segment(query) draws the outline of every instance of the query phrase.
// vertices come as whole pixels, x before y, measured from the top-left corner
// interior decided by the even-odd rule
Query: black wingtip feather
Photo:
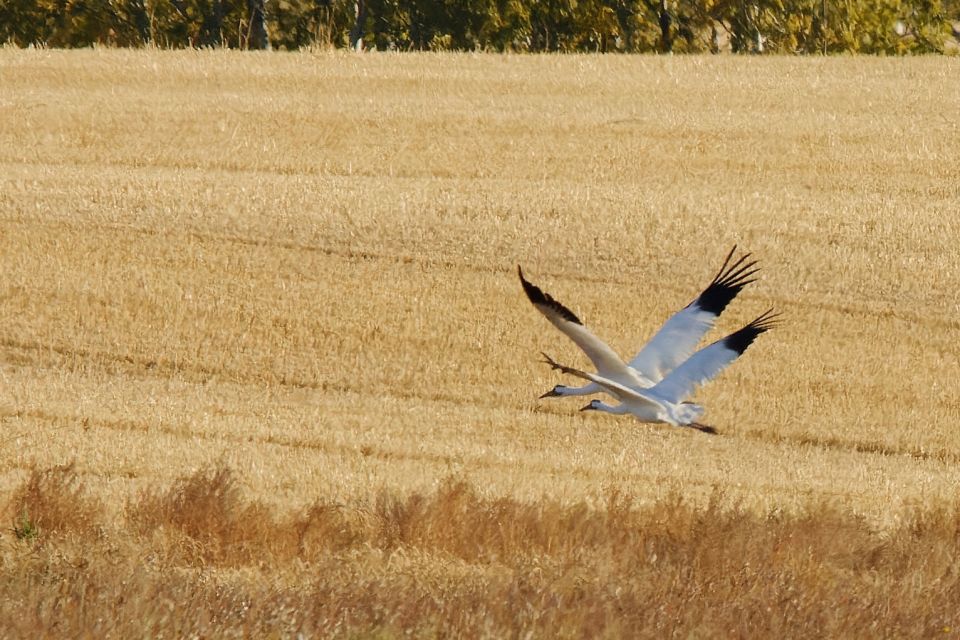
[[[532,304],[545,306],[553,310],[566,320],[578,324],[582,325],[581,321],[573,312],[544,292],[538,287],[525,279],[522,272],[520,265],[518,265],[518,274],[525,293]]]
[[[724,345],[742,355],[746,349],[750,346],[757,336],[769,330],[777,325],[781,314],[776,312],[771,308],[748,324],[739,330],[724,338]]]
[[[731,260],[738,246],[734,245],[725,260],[719,272],[710,284],[701,294],[694,303],[703,310],[716,316],[720,315],[726,307],[740,292],[747,285],[755,281],[753,277],[759,270],[756,260],[748,261],[751,256],[750,252],[745,254],[731,264]]]

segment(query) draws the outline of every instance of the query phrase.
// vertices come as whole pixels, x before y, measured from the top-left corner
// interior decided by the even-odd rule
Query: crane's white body
[[[593,333],[567,308],[524,278],[522,271],[518,266],[518,273],[524,289],[532,304],[556,327],[581,348],[594,365],[599,377],[636,390],[654,387],[679,365],[690,357],[700,340],[713,326],[725,307],[745,286],[753,281],[750,277],[756,273],[756,261],[748,262],[749,253],[730,263],[736,249],[734,245],[714,279],[695,300],[669,318],[643,348],[628,362],[624,362],[617,353]],[[540,397],[582,396],[609,390],[594,380],[581,387],[556,386]]]

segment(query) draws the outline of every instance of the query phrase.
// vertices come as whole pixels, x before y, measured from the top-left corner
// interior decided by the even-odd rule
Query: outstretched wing
[[[717,319],[726,307],[740,292],[747,285],[754,281],[753,277],[758,271],[755,261],[748,261],[751,254],[747,253],[731,264],[731,260],[738,246],[734,245],[717,275],[698,297],[683,309],[669,318],[655,335],[629,363],[630,367],[657,383],[692,355],[702,337],[713,327]]]
[[[758,335],[774,327],[778,322],[779,314],[770,309],[766,312],[739,330],[700,350],[666,376],[662,381],[649,390],[649,394],[674,404],[679,403],[692,394],[696,388],[712,379],[742,354]]]
[[[544,358],[543,362],[551,366],[551,368],[598,384],[622,402],[627,399],[648,404],[658,408],[663,407],[656,399],[649,397],[643,392],[602,376],[559,364],[546,354],[541,352]]]
[[[607,344],[594,335],[590,330],[586,328],[574,313],[536,286],[525,279],[520,266],[518,266],[518,274],[525,293],[533,305],[556,327],[574,342],[584,352],[594,365],[601,376],[617,381],[640,386],[650,386],[651,382],[640,379]]]

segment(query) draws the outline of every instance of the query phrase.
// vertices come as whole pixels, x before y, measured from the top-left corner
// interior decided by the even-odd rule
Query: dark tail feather
[[[717,430],[714,427],[695,422],[693,422],[686,426],[688,426],[695,429],[707,434],[716,435],[718,434]]]

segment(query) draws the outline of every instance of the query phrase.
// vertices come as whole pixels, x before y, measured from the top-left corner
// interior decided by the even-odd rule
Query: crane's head
[[[590,403],[580,409],[580,411],[601,410],[602,401],[596,399],[592,399]]]
[[[541,399],[551,397],[561,397],[572,394],[567,393],[569,387],[562,385],[556,385],[554,388],[540,396]]]

